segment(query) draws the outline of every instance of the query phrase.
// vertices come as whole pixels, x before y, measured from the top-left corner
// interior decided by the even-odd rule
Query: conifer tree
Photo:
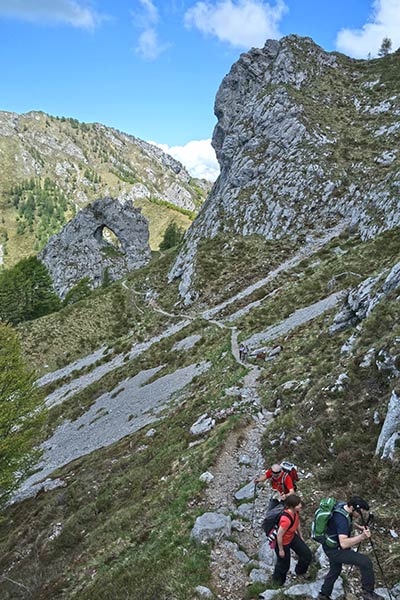
[[[14,324],[24,321],[34,319],[57,310],[61,307],[61,302],[53,291],[51,278],[44,264],[35,257],[30,257],[21,261],[11,268],[0,273],[0,320]]]
[[[392,49],[392,42],[390,38],[386,37],[384,37],[382,41],[381,46],[377,54],[381,57],[387,56],[391,51]]]
[[[39,452],[35,447],[39,440],[40,429],[45,414],[42,394],[39,388],[35,386],[33,374],[27,367],[22,357],[20,347],[16,333],[10,325],[0,323],[0,506],[4,503],[25,477],[39,457]]]
[[[166,250],[175,246],[182,241],[184,232],[182,228],[180,228],[174,220],[168,226],[165,231],[163,239],[159,246],[160,250]]]

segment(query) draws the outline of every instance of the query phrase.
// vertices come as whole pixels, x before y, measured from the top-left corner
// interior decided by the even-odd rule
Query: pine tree
[[[182,228],[179,227],[175,221],[172,221],[168,226],[165,231],[163,239],[159,246],[160,250],[166,250],[175,246],[182,241],[184,232]]]
[[[384,37],[382,41],[381,46],[377,54],[381,57],[387,56],[391,51],[392,49],[392,42],[390,38],[386,37]]]
[[[24,321],[34,319],[60,309],[62,303],[53,291],[51,278],[44,264],[35,257],[30,257],[21,261],[11,268],[0,273],[0,320],[14,324]]]
[[[10,325],[0,323],[0,505],[4,503],[27,475],[29,470],[38,459],[39,453],[35,446],[39,440],[40,427],[43,422],[45,412],[42,395],[39,388],[34,385],[34,374],[28,370],[23,360],[16,333]]]

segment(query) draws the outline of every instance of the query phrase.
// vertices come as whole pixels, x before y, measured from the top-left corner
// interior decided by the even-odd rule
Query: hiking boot
[[[318,598],[318,600],[331,600],[331,597],[325,595],[321,593],[319,593]]]
[[[312,576],[309,574],[305,574],[297,575],[296,573],[296,581],[300,583],[306,583],[311,581],[312,580]]]
[[[363,590],[363,600],[383,600],[383,597],[373,591],[367,591]]]

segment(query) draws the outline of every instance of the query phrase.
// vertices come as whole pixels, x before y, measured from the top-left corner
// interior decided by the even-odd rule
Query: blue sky
[[[241,53],[253,46],[262,46],[266,38],[276,38],[293,33],[310,36],[326,50],[339,50],[355,57],[366,58],[369,51],[374,57],[384,36],[392,38],[394,50],[400,46],[400,0],[236,0],[0,0],[0,17],[1,109],[16,112],[39,110],[58,116],[70,116],[86,122],[98,121],[144,139],[159,143],[193,169],[197,163],[213,168],[214,159],[209,148],[209,141],[216,121],[213,112],[215,94],[222,79]]]

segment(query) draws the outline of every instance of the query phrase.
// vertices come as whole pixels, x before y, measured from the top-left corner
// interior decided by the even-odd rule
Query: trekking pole
[[[378,566],[380,570],[384,584],[387,590],[389,597],[390,600],[394,600],[388,585],[386,579],[384,572],[378,557],[372,537],[369,537],[368,539],[370,543],[372,550]],[[366,523],[362,513],[360,509],[359,515],[360,513],[362,525],[365,527],[368,527],[368,523],[369,519]]]

